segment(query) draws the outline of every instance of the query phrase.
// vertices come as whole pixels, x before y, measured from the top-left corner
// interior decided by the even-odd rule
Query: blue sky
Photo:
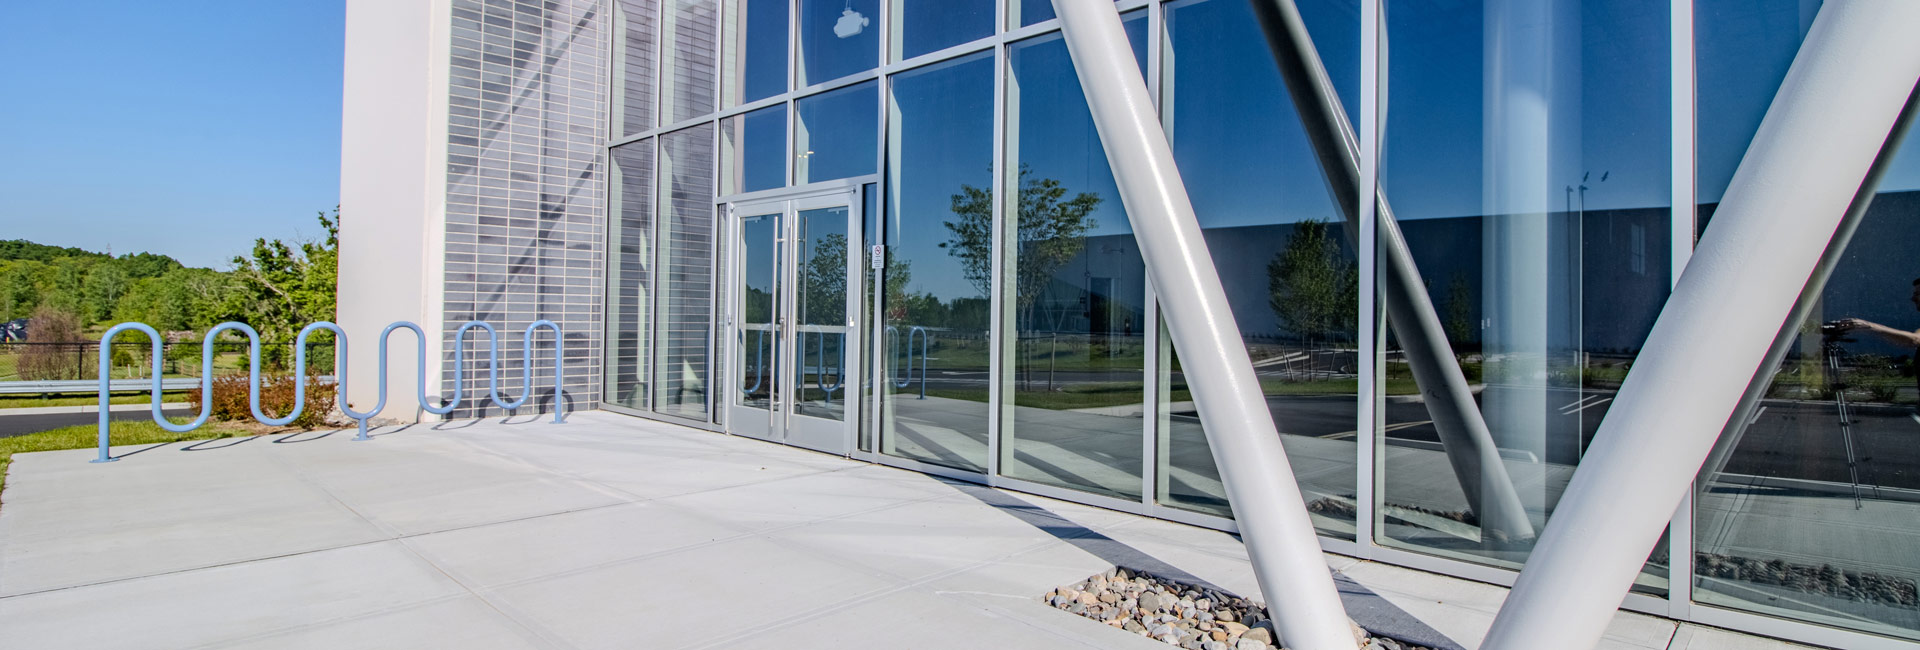
[[[190,265],[225,268],[230,257],[249,251],[254,238],[316,238],[322,235],[314,213],[333,210],[339,195],[339,148],[344,2],[321,0],[286,2],[207,0],[187,3],[117,0],[79,3],[21,2],[7,5],[8,35],[0,40],[0,59],[15,62],[0,98],[0,237],[121,253],[145,251],[171,255]]]

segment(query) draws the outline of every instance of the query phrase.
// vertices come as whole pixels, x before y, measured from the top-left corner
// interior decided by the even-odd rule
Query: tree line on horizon
[[[97,332],[120,322],[143,322],[163,332],[201,332],[221,322],[238,321],[252,325],[266,341],[290,343],[300,328],[313,321],[334,320],[340,210],[336,207],[330,215],[322,211],[317,218],[326,232],[324,240],[286,242],[278,239],[257,238],[249,254],[232,257],[228,270],[188,267],[168,255],[145,252],[115,256],[76,248],[45,245],[25,240],[0,240],[0,321],[28,319],[28,342],[78,342],[86,332]]]

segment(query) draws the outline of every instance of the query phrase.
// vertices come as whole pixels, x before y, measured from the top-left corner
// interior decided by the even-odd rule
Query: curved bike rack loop
[[[124,331],[137,330],[147,335],[152,345],[151,416],[157,425],[169,431],[183,433],[197,429],[210,419],[213,372],[214,343],[219,334],[233,329],[247,335],[249,342],[249,406],[254,419],[270,426],[283,426],[296,420],[305,408],[307,341],[314,331],[328,330],[337,336],[340,361],[339,396],[346,395],[348,338],[344,330],[334,323],[322,321],[309,324],[298,333],[295,344],[295,405],[290,413],[280,418],[267,417],[260,407],[260,373],[261,343],[257,331],[242,322],[224,322],[208,330],[202,345],[201,408],[196,420],[181,426],[168,421],[162,413],[162,367],[164,347],[160,335],[152,326],[136,322],[120,323],[102,335],[98,369],[99,385],[98,456],[92,463],[104,463],[119,460],[110,455],[110,428],[109,389],[111,341]],[[555,341],[553,390],[554,394],[554,424],[564,424],[564,340],[560,326],[549,320],[538,320],[527,327],[523,335],[523,365],[530,375],[521,396],[513,401],[501,400],[498,381],[499,347],[494,327],[481,321],[471,321],[458,328],[454,338],[454,378],[456,385],[464,378],[464,351],[460,345],[468,329],[484,329],[489,337],[489,399],[495,405],[512,412],[525,404],[533,393],[532,339],[536,329],[544,327],[553,330]],[[336,397],[336,408],[358,423],[357,441],[369,440],[367,421],[382,412],[387,404],[389,334],[403,328],[414,332],[418,341],[416,360],[416,397],[422,410],[438,415],[450,414],[462,401],[458,389],[450,401],[435,407],[426,396],[426,335],[418,325],[401,320],[387,326],[380,334],[378,382],[380,396],[372,411],[358,412]]]
[[[905,378],[893,383],[897,388],[905,388],[912,384],[913,378],[914,361],[912,347],[914,338],[917,334],[920,339],[920,390],[919,399],[925,399],[928,358],[928,344],[931,334],[924,326],[911,326],[906,337],[907,354],[906,363],[901,376]],[[898,340],[896,326],[887,326],[889,349],[889,359],[897,358]]]

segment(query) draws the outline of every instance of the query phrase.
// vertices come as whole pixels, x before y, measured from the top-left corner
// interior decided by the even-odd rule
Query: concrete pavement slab
[[[0,599],[0,628],[5,630],[6,645],[15,648],[184,648],[265,636],[319,623],[394,610],[464,595],[465,589],[396,542],[380,542],[289,556]]]

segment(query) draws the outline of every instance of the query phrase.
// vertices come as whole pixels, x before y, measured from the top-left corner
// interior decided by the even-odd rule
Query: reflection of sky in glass
[[[741,192],[747,192],[780,187],[785,185],[786,110],[783,104],[746,113],[743,117],[743,139]]]
[[[1820,0],[1700,0],[1696,1],[1695,42],[1697,97],[1697,195],[1699,203],[1717,203],[1723,194],[1773,98],[1821,4]],[[1920,189],[1920,152],[1904,146],[1880,188],[1884,191]]]
[[[1239,0],[1201,0],[1168,4],[1166,27],[1173,52],[1162,62],[1168,76],[1163,104],[1175,157],[1201,222],[1207,228],[1272,223],[1289,223],[1309,218],[1336,220],[1341,218],[1249,5]],[[1317,48],[1350,116],[1357,111],[1359,84],[1358,11],[1355,0],[1307,0],[1299,5]]]
[[[1389,2],[1386,11],[1390,50],[1384,106],[1387,116],[1382,176],[1401,219],[1468,216],[1511,210],[1545,209],[1543,197],[1558,211],[1565,186],[1579,185],[1584,173],[1594,174],[1586,200],[1588,209],[1664,206],[1670,202],[1670,82],[1668,8],[1665,2],[1634,0],[1583,3],[1559,0],[1529,7],[1535,0],[1493,0],[1436,6],[1417,2]],[[1550,14],[1554,33],[1541,35],[1524,14]],[[1500,25],[1501,34],[1487,35],[1488,24]],[[1491,115],[1492,107],[1504,107],[1505,113]]]
[[[1016,5],[1019,18],[1019,26],[1025,26],[1057,17],[1049,0],[1010,0]]]
[[[874,68],[878,63],[880,33],[878,0],[801,0],[799,33],[801,42],[799,73],[801,86],[816,84]]]
[[[1009,51],[1013,90],[1018,93],[1017,138],[1010,156],[1019,165],[1030,167],[1030,180],[1052,179],[1060,182],[1066,193],[1061,200],[1066,201],[1085,191],[1103,199],[1092,215],[1097,224],[1085,234],[1090,237],[1132,232],[1083,93],[1061,33],[1056,32],[1013,44]],[[1130,40],[1136,61],[1144,75],[1147,21],[1144,12],[1136,11],[1123,16],[1123,26]]]
[[[874,173],[877,150],[878,110],[877,81],[870,81],[817,95],[805,97],[796,101],[800,132],[795,139],[796,183],[802,184]]]
[[[950,47],[992,35],[995,9],[993,0],[896,0],[894,18],[899,24],[899,33],[895,47],[899,49],[896,58],[904,59]]]
[[[981,52],[892,76],[892,108],[888,167],[893,187],[889,197],[888,256],[911,264],[911,284],[906,290],[931,293],[943,300],[983,296],[963,275],[961,264],[938,245],[947,240],[948,230],[941,224],[953,218],[950,197],[960,193],[963,185],[990,188],[992,169],[994,59],[991,52]]]
[[[788,30],[788,0],[741,0],[740,50],[744,58],[740,80],[741,104],[786,92]]]

